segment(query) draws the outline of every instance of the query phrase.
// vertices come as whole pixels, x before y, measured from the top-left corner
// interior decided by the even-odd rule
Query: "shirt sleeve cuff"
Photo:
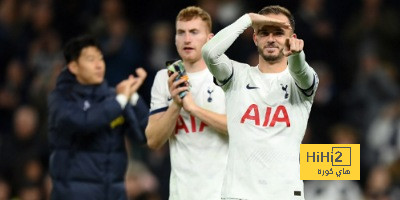
[[[138,93],[135,92],[134,95],[133,93],[130,99],[130,101],[131,105],[136,106],[139,99],[139,97]]]
[[[246,26],[249,27],[252,25],[252,21],[250,15],[248,14],[246,14],[244,15],[237,20],[241,22],[239,23],[241,23]]]
[[[118,94],[116,97],[117,102],[120,104],[122,110],[123,109],[124,109],[128,101],[128,99],[125,95],[121,94]]]

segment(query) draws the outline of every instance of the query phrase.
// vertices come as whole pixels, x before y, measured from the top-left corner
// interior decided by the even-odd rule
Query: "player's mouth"
[[[194,48],[190,47],[184,47],[183,50],[188,53],[194,50]]]
[[[273,46],[268,46],[264,48],[268,53],[272,53],[277,50],[278,50],[278,48]]]

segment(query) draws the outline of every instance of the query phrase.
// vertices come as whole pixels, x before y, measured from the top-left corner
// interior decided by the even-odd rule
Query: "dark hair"
[[[67,64],[71,62],[72,61],[76,61],[79,57],[81,53],[82,49],[92,46],[97,48],[100,50],[101,50],[100,46],[94,37],[93,37],[89,35],[83,35],[81,36],[80,36],[73,38],[67,42],[64,48],[64,56]]]
[[[281,14],[285,15],[288,19],[293,32],[294,32],[295,28],[295,24],[294,17],[289,10],[281,6],[277,5],[270,5],[272,6],[267,6],[262,9],[257,13],[261,15],[274,14]]]

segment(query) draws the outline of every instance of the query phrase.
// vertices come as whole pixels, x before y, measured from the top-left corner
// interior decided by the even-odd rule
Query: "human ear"
[[[213,36],[214,38],[214,34],[213,33],[209,33],[208,36],[208,40],[210,40]]]
[[[78,65],[76,61],[71,61],[73,62],[70,62],[67,66],[70,72],[75,75],[78,73]]]
[[[253,41],[256,46],[257,46],[257,42],[256,33],[254,31],[253,36]]]

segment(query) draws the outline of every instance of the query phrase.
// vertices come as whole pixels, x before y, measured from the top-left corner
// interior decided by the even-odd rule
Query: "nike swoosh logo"
[[[167,100],[167,101],[171,101],[172,99],[172,97],[168,97]]]
[[[259,87],[255,87],[251,86],[248,84],[247,84],[246,88],[250,90],[251,89],[259,89]]]

